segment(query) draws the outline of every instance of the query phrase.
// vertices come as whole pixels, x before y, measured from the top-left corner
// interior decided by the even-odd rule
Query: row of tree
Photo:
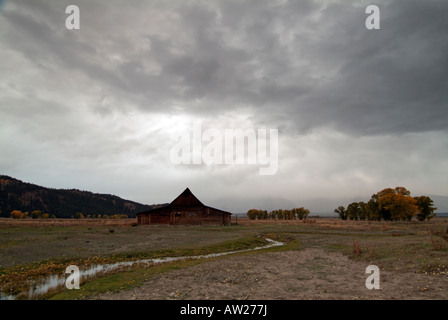
[[[264,219],[281,220],[293,220],[300,219],[298,220],[306,219],[311,211],[302,207],[299,208],[294,208],[290,210],[279,209],[277,210],[273,210],[269,212],[265,210],[254,209],[250,209],[247,213],[247,217],[253,220],[257,219],[260,220]]]
[[[11,218],[16,219],[24,219],[29,217],[29,216],[33,219],[47,219],[51,218],[53,219],[57,217],[55,215],[51,215],[51,217],[49,213],[43,213],[42,211],[38,210],[32,211],[31,214],[28,212],[23,212],[19,210],[13,210],[11,213]]]
[[[100,215],[102,214],[94,215],[89,215],[85,216],[81,213],[79,212],[77,213],[76,213],[74,218],[77,219],[125,219],[129,218],[128,215],[124,214],[120,214],[106,215],[108,214]]]
[[[56,219],[57,217],[48,213],[44,213],[40,210],[31,211],[31,215],[29,212],[23,212],[19,210],[12,210],[10,217],[14,219],[25,219],[29,217],[33,219]],[[84,216],[81,212],[77,212],[72,218],[79,219],[116,219],[127,219],[128,215],[124,214],[120,214],[108,215],[107,214],[101,215],[102,214],[94,215],[88,215]]]
[[[373,195],[368,202],[354,202],[349,204],[347,208],[340,206],[333,211],[343,220],[360,220],[379,221],[383,220],[390,221],[411,221],[414,216],[420,221],[430,220],[436,215],[435,210],[438,210],[433,205],[433,200],[426,196],[412,197],[410,191],[403,187],[396,187],[395,189],[389,188],[384,189]]]

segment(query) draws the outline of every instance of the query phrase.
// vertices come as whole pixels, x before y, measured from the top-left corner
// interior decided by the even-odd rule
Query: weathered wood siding
[[[204,210],[185,210],[181,211],[177,210],[173,210],[172,212],[168,213],[143,213],[138,215],[138,224],[158,224],[181,225],[226,225],[230,224],[230,213],[217,212],[213,212],[206,214]]]
[[[206,207],[204,211],[203,222],[203,224],[207,225],[214,225],[219,224],[219,225],[223,224],[226,225],[230,224],[230,213],[224,212],[223,211],[208,207]]]

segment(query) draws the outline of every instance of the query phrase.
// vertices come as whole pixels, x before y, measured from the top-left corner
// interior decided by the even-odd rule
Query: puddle
[[[240,252],[245,252],[269,248],[272,247],[285,245],[284,243],[266,238],[264,239],[270,243],[265,246],[257,247],[249,249],[202,255],[194,256],[169,257],[150,259],[144,259],[140,260],[119,262],[110,264],[94,265],[90,266],[86,269],[79,269],[80,280],[81,284],[82,282],[93,278],[99,274],[104,274],[119,269],[126,269],[138,264],[150,266],[158,264],[189,259],[204,259],[222,256]],[[43,280],[34,282],[30,287],[28,291],[19,295],[24,296],[31,300],[45,294],[51,290],[64,287],[68,274],[62,274],[52,275],[43,279]],[[0,291],[0,300],[14,300],[16,296],[6,295]]]

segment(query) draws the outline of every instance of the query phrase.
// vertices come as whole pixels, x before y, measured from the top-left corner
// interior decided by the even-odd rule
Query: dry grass
[[[353,253],[355,256],[359,256],[361,255],[362,251],[360,247],[359,241],[355,240],[353,240]]]
[[[427,230],[430,235],[442,237],[441,238],[448,242],[448,228],[444,229],[431,228],[427,228]]]
[[[301,220],[249,220],[238,216],[238,225],[224,226],[132,226],[136,219],[117,220],[75,219],[36,220],[28,219],[22,220],[0,219],[0,268],[22,265],[26,267],[45,261],[58,261],[65,258],[90,259],[98,256],[127,255],[136,251],[200,249],[229,241],[236,241],[242,237],[262,235],[272,237],[276,236],[291,243],[301,243],[297,248],[287,250],[322,250],[333,253],[337,252],[358,262],[374,264],[387,271],[431,274],[437,277],[446,277],[448,273],[448,246],[445,241],[448,225],[448,218],[437,218],[427,222],[342,221],[336,218],[326,218],[312,217],[313,222]]]
[[[400,222],[369,221],[342,220],[338,218],[323,217],[309,218],[302,220],[297,219],[295,220],[273,220],[269,219],[263,220],[252,220],[245,218],[238,217],[238,224],[243,225],[288,225],[292,226],[305,223],[308,224],[314,224],[316,228],[320,228],[336,230],[366,231],[386,231],[393,230],[395,225],[400,224]]]
[[[3,226],[36,227],[42,226],[43,227],[53,226],[57,227],[64,226],[129,226],[137,222],[136,218],[122,219],[22,219],[0,218],[0,225]]]
[[[444,247],[442,240],[438,239],[439,240],[434,240],[431,236],[431,242],[434,250],[439,251],[441,251]]]

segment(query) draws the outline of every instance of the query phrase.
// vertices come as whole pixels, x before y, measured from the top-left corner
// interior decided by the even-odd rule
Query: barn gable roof
[[[174,207],[181,206],[197,206],[204,207],[204,204],[188,189],[190,188],[186,188],[179,196],[170,203],[170,206]]]
[[[231,215],[230,212],[218,209],[204,205],[187,187],[178,197],[174,199],[171,203],[154,208],[143,212],[137,213],[137,215],[151,213],[169,214],[171,210],[177,208],[181,207],[185,208],[192,207],[201,207],[210,209],[227,214]]]

